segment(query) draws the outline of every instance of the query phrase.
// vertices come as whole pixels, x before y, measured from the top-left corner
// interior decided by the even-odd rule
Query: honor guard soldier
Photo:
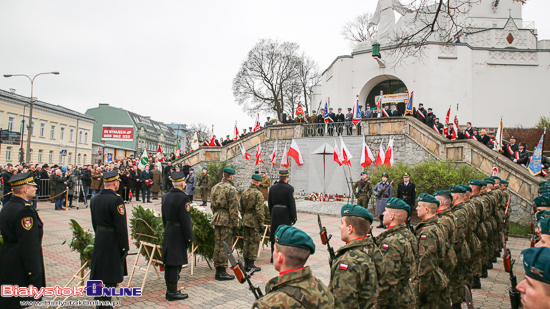
[[[529,248],[522,251],[520,256],[525,272],[525,279],[517,285],[517,289],[521,294],[521,302],[524,309],[546,308],[550,308],[550,248],[544,247],[540,248]]]
[[[341,238],[346,244],[338,249],[335,260],[332,261],[329,289],[333,294],[336,308],[374,308],[378,295],[378,274],[376,266],[377,261],[382,263],[382,255],[379,248],[375,245],[372,238],[368,236],[374,217],[368,210],[358,205],[350,204],[346,204],[341,209],[341,220],[340,227]]]
[[[388,181],[389,177],[387,173],[382,173],[382,181],[380,182],[374,187],[373,192],[376,198],[376,205],[375,214],[379,215],[380,219],[380,223],[376,228],[385,228],[383,223],[384,219],[383,214],[384,213],[387,199],[393,196],[393,189],[392,185]]]
[[[202,203],[201,206],[207,206],[207,203],[208,193],[210,189],[210,176],[208,175],[208,171],[206,167],[203,167],[202,172],[202,174],[199,179],[198,183],[200,190]]]
[[[367,173],[362,171],[361,175],[361,179],[359,180],[353,185],[352,190],[357,198],[357,203],[361,206],[366,209],[368,209],[368,204],[370,200],[372,192],[372,185],[367,177]]]
[[[22,287],[34,286],[38,290],[46,286],[43,253],[42,248],[43,224],[35,209],[31,207],[30,199],[35,197],[37,186],[31,172],[12,175],[9,182],[13,195],[0,211],[0,231],[3,238],[4,247],[0,254],[0,286],[7,285],[15,285]],[[32,297],[0,297],[0,308],[22,308],[20,301],[41,301]]]
[[[270,239],[272,253],[274,249],[273,245],[275,242],[275,232],[280,225],[293,225],[297,220],[296,205],[294,195],[294,188],[288,184],[289,178],[289,174],[288,170],[279,170],[279,179],[270,189],[268,197],[268,205],[271,216]]]
[[[92,226],[95,233],[95,238],[90,271],[90,280],[102,280],[105,287],[116,287],[117,284],[123,281],[123,276],[127,275],[127,270],[126,259],[129,248],[126,211],[122,196],[116,193],[119,187],[119,173],[115,170],[103,173],[104,188],[91,199],[90,206]],[[105,301],[110,301],[112,297],[95,297],[96,300]]]
[[[236,236],[238,227],[238,206],[239,202],[237,189],[233,186],[233,178],[236,171],[232,168],[224,168],[222,181],[213,187],[211,193],[212,224],[214,225],[214,231],[215,243],[213,260],[216,268],[216,272],[215,279],[220,281],[227,280],[233,280],[235,277],[226,272],[228,258],[223,249],[223,243],[233,243],[232,238]]]
[[[455,244],[458,238],[455,234],[455,224],[456,218],[452,212],[452,193],[448,190],[439,190],[434,193],[435,198],[440,202],[437,211],[438,223],[443,233],[446,244],[446,255],[442,268],[449,279],[449,274],[452,274],[457,264],[457,254],[455,250]],[[450,286],[447,287],[450,293]]]
[[[377,237],[377,242],[384,258],[383,267],[383,274],[379,282],[379,296],[377,307],[381,309],[392,308],[415,308],[416,300],[416,293],[413,284],[416,277],[417,268],[415,254],[416,241],[414,236],[406,225],[407,216],[410,211],[410,206],[400,199],[391,197],[387,200],[383,219],[383,224],[389,228]]]
[[[548,211],[543,211],[543,212],[547,212],[547,217],[541,219],[537,221],[537,228],[540,236],[540,240],[535,244],[535,247],[549,247],[550,249],[550,212]]]
[[[253,309],[282,308],[309,308],[332,309],[335,307],[333,295],[321,281],[312,275],[310,267],[305,265],[309,256],[315,252],[315,245],[311,237],[304,232],[292,226],[282,225],[277,228],[275,235],[275,248],[273,254],[274,268],[279,272],[278,276],[271,279],[266,285],[265,289],[266,295],[257,300],[253,305]]]
[[[414,206],[416,198],[416,187],[414,183],[410,182],[410,176],[407,172],[403,176],[403,182],[402,182],[398,185],[397,192],[397,197],[401,199],[407,203],[411,208],[411,210]]]
[[[537,196],[533,201],[534,205],[535,204],[537,211],[546,210],[550,210],[550,198],[543,196]]]
[[[164,228],[164,237],[162,249],[162,261],[165,266],[165,280],[167,288],[166,297],[168,301],[182,300],[188,298],[188,294],[183,294],[177,288],[180,273],[182,266],[188,263],[188,257],[187,252],[193,241],[192,224],[190,210],[190,199],[183,191],[185,187],[185,177],[182,171],[172,173],[171,178],[173,186],[171,190],[162,196],[162,202],[161,209]]]
[[[418,216],[422,220],[415,229],[416,239],[418,247],[416,256],[418,271],[417,293],[418,297],[417,308],[450,308],[451,304],[449,292],[447,288],[449,281],[442,268],[446,252],[446,242],[442,230],[439,226],[438,219],[436,215],[440,202],[433,196],[425,193],[421,193],[418,199],[418,205],[416,208]]]
[[[257,255],[260,238],[261,229],[264,228],[264,220],[265,212],[264,199],[259,187],[262,177],[257,174],[253,174],[250,187],[242,193],[239,204],[239,212],[241,213],[243,226],[243,235],[244,247],[243,254],[245,261],[245,271],[249,271],[254,268],[256,272],[261,270],[261,268],[254,265]]]

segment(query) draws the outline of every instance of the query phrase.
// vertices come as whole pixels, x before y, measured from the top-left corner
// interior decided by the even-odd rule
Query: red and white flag
[[[261,144],[259,143],[257,147],[257,148],[255,156],[256,158],[255,165],[258,165],[260,163],[264,163],[264,162],[261,158]]]
[[[382,142],[381,142],[379,150],[375,163],[375,167],[379,166],[383,164],[384,164],[385,156],[384,150],[383,147]]]
[[[446,137],[448,134],[448,126],[450,118],[450,114],[451,106],[450,106],[446,115],[445,121],[444,134]]]
[[[238,144],[240,145],[241,151],[243,155],[245,158],[245,160],[249,160],[251,156],[249,153],[247,153],[245,149],[243,144],[242,143]]]
[[[275,146],[271,155],[271,159],[272,167],[276,166],[275,165],[276,158],[277,152],[277,143],[275,143]]]
[[[438,134],[439,132],[439,131],[435,123],[433,126],[433,128]]]
[[[288,153],[286,144],[285,142],[285,146],[283,152],[281,163],[281,165],[285,167],[286,168],[290,167],[289,166]]]
[[[458,113],[458,102],[457,105],[457,114],[455,116],[454,120],[455,128],[453,129],[453,133],[452,140],[457,139],[457,133],[459,128]]]
[[[291,143],[290,147],[288,151],[288,156],[292,157],[298,165],[299,166],[300,166],[305,163],[304,162],[302,155],[295,140],[293,139]]]
[[[394,139],[392,138],[390,138],[387,149],[385,153],[384,164],[389,167],[390,167],[394,164],[393,149],[393,143]]]
[[[237,123],[235,123],[234,133],[234,137],[233,140],[235,140],[239,139],[239,132],[237,127]]]
[[[164,162],[164,159],[161,148],[161,146],[159,143],[156,155],[157,159],[161,162]]]
[[[350,161],[353,157],[351,154],[351,153],[347,148],[343,140],[342,136],[340,136],[341,144],[341,160],[342,164],[351,166],[351,161]]]
[[[335,143],[334,150],[334,155],[333,157],[335,162],[340,166],[342,166],[342,163],[340,157],[340,152],[339,152],[336,140],[334,138]]]
[[[254,128],[253,131],[254,132],[260,129],[259,113],[257,113],[257,115]]]
[[[361,165],[364,169],[365,168],[373,163],[375,158],[374,157],[370,149],[366,143],[363,136],[363,144],[361,156]]]
[[[382,95],[380,95],[377,101],[377,117],[380,118],[382,113],[381,114],[381,109]]]

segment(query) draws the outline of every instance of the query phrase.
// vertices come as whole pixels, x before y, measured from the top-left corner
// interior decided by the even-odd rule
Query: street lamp
[[[58,75],[61,73],[57,72],[43,72],[45,73],[40,73],[33,76],[32,78],[27,75],[23,74],[4,74],[3,76],[7,78],[17,76],[23,76],[28,78],[31,83],[31,91],[30,100],[29,119],[27,140],[26,151],[26,162],[30,162],[31,161],[30,152],[31,134],[32,130],[32,123],[33,101],[33,87],[35,78],[40,75],[51,74]]]

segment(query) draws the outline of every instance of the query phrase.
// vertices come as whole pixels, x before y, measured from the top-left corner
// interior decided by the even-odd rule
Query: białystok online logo
[[[126,296],[133,297],[138,297],[142,296],[142,288],[120,287],[121,288],[112,287],[105,287],[101,280],[88,280],[85,287],[80,287],[76,286],[70,287],[62,287],[58,286],[52,287],[45,287],[38,289],[33,286],[25,287],[20,287],[16,285],[2,285],[0,293],[2,297],[31,297],[35,299],[38,299],[42,297],[52,297],[56,296],[60,297],[73,296],[90,297],[113,296],[122,297]]]

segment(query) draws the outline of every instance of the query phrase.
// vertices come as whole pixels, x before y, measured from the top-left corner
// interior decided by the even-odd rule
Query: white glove
[[[517,163],[517,159],[514,159],[513,162]]]

